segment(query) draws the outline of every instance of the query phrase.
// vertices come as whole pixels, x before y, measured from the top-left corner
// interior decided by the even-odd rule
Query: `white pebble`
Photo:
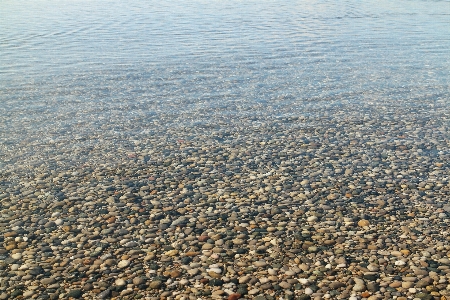
[[[402,266],[406,264],[404,261],[400,260],[396,261],[394,264],[397,266]]]
[[[211,271],[218,274],[222,273],[222,270],[219,268],[212,268],[208,269],[208,272]]]
[[[130,266],[130,261],[128,260],[123,260],[119,262],[118,265],[119,268],[124,268],[128,266],[129,264]]]
[[[309,280],[305,278],[299,278],[298,280],[301,284],[305,284],[304,285],[309,283]]]
[[[318,220],[319,219],[315,216],[311,216],[307,218],[307,221],[310,222],[314,222]]]
[[[12,254],[11,257],[16,260],[20,259],[21,257],[22,259],[22,254],[20,253],[14,253],[16,254]]]
[[[118,286],[122,286],[126,285],[126,281],[122,279],[117,279],[115,282],[116,285]]]

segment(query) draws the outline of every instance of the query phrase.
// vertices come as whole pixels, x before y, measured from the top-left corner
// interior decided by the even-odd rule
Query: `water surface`
[[[0,125],[0,137],[4,152],[14,151],[14,146],[23,141],[73,140],[107,132],[132,136],[158,128],[207,124],[241,124],[250,117],[261,121],[292,115],[330,115],[335,110],[348,110],[350,115],[356,111],[407,107],[411,113],[425,114],[430,111],[446,113],[449,107],[450,33],[450,1],[403,1],[182,1],[94,1],[74,0],[50,1],[17,1],[7,0],[0,2],[0,114],[3,119]]]

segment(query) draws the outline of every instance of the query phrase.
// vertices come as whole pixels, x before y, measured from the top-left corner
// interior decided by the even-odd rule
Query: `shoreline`
[[[404,119],[398,110],[382,118],[356,113],[344,120],[341,113],[329,113],[327,117],[285,117],[266,124],[238,128],[225,126],[169,128],[154,135],[132,137],[126,142],[107,138],[113,131],[105,131],[103,142],[92,143],[87,140],[77,140],[59,145],[55,142],[34,146],[35,154],[20,155],[23,164],[5,165],[2,179],[1,210],[2,248],[0,252],[2,285],[0,299],[17,296],[40,299],[74,298],[167,299],[386,299],[440,299],[450,294],[450,251],[448,232],[449,215],[448,144],[445,116]]]

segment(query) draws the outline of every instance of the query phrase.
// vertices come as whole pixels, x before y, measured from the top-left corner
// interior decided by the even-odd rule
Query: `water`
[[[20,148],[23,154],[35,151],[26,146],[60,140],[70,144],[85,140],[98,141],[108,135],[117,138],[153,133],[164,128],[202,126],[221,126],[245,124],[250,118],[256,125],[269,119],[294,115],[332,115],[335,110],[347,110],[350,114],[361,111],[405,109],[409,112],[426,116],[427,112],[441,112],[442,122],[448,122],[450,65],[450,1],[214,1],[86,1],[82,0],[30,1],[5,0],[0,3],[0,135],[3,160],[9,159]]]

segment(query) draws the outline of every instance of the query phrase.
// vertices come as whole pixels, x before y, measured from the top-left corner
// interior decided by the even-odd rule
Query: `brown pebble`
[[[210,281],[206,278],[202,278],[201,280],[200,278],[200,283],[205,284],[209,282]]]
[[[6,238],[11,237],[16,237],[18,235],[17,232],[13,231],[12,232],[8,232],[4,234],[5,239]]]
[[[209,271],[208,274],[210,277],[215,278],[221,278],[221,275],[212,271]]]
[[[116,217],[114,216],[111,217],[106,220],[106,222],[109,224],[114,223],[116,221]]]
[[[376,245],[370,244],[367,246],[368,251],[369,250],[378,250],[378,247]]]
[[[228,298],[228,300],[239,300],[237,299],[241,298],[242,295],[238,293],[234,293],[236,294],[230,294]]]
[[[172,270],[174,271],[171,271],[169,275],[171,276],[169,277],[176,278],[181,276],[181,272],[177,270]]]
[[[401,287],[402,283],[399,281],[395,281],[390,284],[389,285],[390,287],[395,288]]]
[[[209,238],[209,236],[203,236],[205,235],[201,236],[197,239],[201,242],[206,242]]]
[[[234,230],[240,232],[247,231],[247,229],[245,227],[241,226],[236,226],[235,225]]]
[[[11,242],[9,243],[5,246],[5,250],[12,250],[17,248],[17,243],[15,242]]]
[[[410,254],[410,250],[404,249],[399,251],[405,256],[408,256]]]
[[[359,221],[358,222],[358,226],[363,227],[369,226],[370,224],[368,220],[362,219]]]

